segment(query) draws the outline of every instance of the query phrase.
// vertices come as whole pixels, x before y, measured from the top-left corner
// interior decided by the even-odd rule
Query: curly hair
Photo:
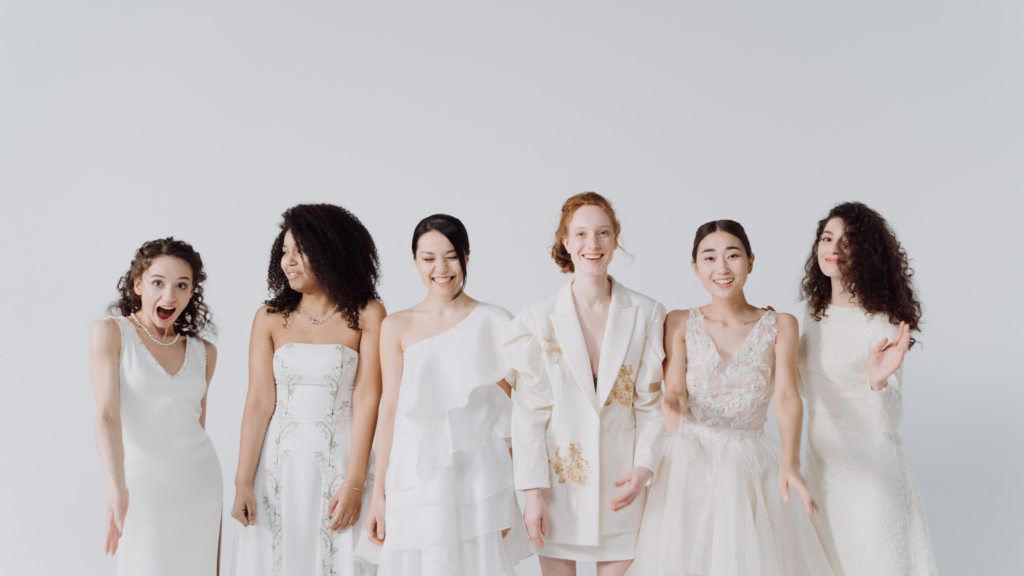
[[[612,221],[615,240],[618,247],[621,225],[617,217],[611,202],[596,192],[584,192],[570,197],[563,203],[558,227],[554,236],[555,241],[551,248],[551,255],[563,273],[574,273],[574,266],[570,255],[564,246],[563,241],[568,234],[568,229],[575,211],[584,206],[593,205],[602,208],[608,215]]]
[[[922,308],[912,284],[913,271],[909,264],[910,260],[887,221],[877,212],[859,201],[837,204],[827,216],[818,222],[815,239],[805,265],[805,276],[801,285],[800,300],[807,301],[811,315],[817,322],[823,318],[832,299],[832,280],[822,272],[818,263],[818,246],[827,223],[833,218],[842,220],[844,231],[838,247],[841,255],[839,265],[844,289],[869,313],[883,313],[893,325],[905,321],[912,331],[920,331]]]
[[[292,289],[281,266],[281,259],[285,234],[290,231],[296,244],[308,258],[312,271],[327,296],[337,304],[342,315],[353,330],[359,330],[360,313],[371,299],[381,300],[377,290],[380,274],[378,253],[370,233],[354,215],[342,207],[330,204],[300,204],[286,210],[282,215],[281,230],[271,249],[267,281],[271,297],[263,303],[269,306],[268,313],[282,313],[286,321],[299,304],[303,295]]]
[[[200,255],[191,245],[183,241],[170,237],[162,239],[147,241],[136,251],[128,270],[118,281],[117,287],[120,297],[106,308],[108,315],[130,316],[141,308],[141,298],[134,290],[135,283],[150,267],[156,258],[163,256],[176,257],[186,262],[192,269],[193,294],[191,298],[174,323],[174,328],[177,333],[190,337],[200,337],[205,334],[216,335],[217,329],[212,320],[212,313],[209,307],[204,301],[204,283],[207,278]]]
[[[467,231],[463,223],[458,218],[445,214],[435,214],[421,220],[415,227],[412,242],[412,252],[415,260],[419,238],[430,231],[435,231],[444,235],[452,244],[459,262],[462,275],[462,282],[459,291],[452,297],[453,301],[463,293],[468,279],[467,260],[470,250],[470,245]]]

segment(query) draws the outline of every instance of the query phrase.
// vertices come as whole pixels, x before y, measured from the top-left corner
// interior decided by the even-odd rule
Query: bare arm
[[[686,383],[686,330],[689,314],[689,310],[676,310],[668,314],[666,319],[664,341],[665,352],[664,371],[665,395],[663,401],[663,410],[667,430],[671,433],[677,432],[682,425],[684,417],[688,409]]]
[[[796,318],[789,314],[778,314],[777,320],[776,351],[776,365],[774,402],[776,418],[778,423],[783,451],[783,458],[780,466],[779,481],[784,501],[788,501],[790,487],[797,490],[809,516],[814,514],[816,506],[799,471],[800,467],[800,448],[803,412],[803,405],[797,388],[797,366],[799,346],[799,328]]]
[[[275,410],[276,392],[273,370],[273,357],[274,351],[270,328],[276,317],[267,314],[265,305],[257,311],[250,338],[249,355],[249,383],[242,421],[239,457],[235,480],[236,492],[235,502],[232,509],[232,516],[244,525],[255,525],[256,508],[252,484],[258,465],[262,447],[270,420]]]
[[[207,392],[201,400],[201,406],[200,425],[205,429],[207,410],[206,411],[209,388],[215,370],[217,358],[217,348],[211,343],[203,340],[206,352],[206,368]]]
[[[94,324],[90,333],[89,353],[90,373],[97,405],[97,412],[95,424],[95,438],[98,452],[106,479],[107,489],[106,531],[105,552],[112,554],[116,552],[128,506],[128,492],[125,478],[119,390],[119,360],[121,344],[121,334],[115,320],[108,318]]]
[[[382,393],[376,431],[375,477],[370,513],[366,517],[365,525],[369,539],[376,544],[382,544],[386,534],[384,519],[385,513],[385,482],[394,434],[394,427],[403,368],[403,353],[400,340],[401,326],[399,317],[392,316],[385,319],[381,325],[380,338],[380,362],[382,386]]]

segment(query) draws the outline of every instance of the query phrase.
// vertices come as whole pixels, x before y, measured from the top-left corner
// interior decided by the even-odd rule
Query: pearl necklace
[[[180,337],[180,334],[176,334],[175,338],[169,343],[163,343],[158,340],[149,332],[147,328],[140,323],[137,319],[134,312],[131,315],[131,317],[136,324],[142,329],[153,342],[161,346],[168,347],[173,345],[177,342]]]
[[[308,313],[300,301],[300,308],[303,313],[311,324],[317,325],[322,324],[326,322],[334,315],[338,308],[337,303],[330,312],[326,316],[319,320],[314,320]]]

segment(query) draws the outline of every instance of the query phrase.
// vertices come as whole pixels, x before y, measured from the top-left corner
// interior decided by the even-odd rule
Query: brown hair
[[[216,334],[216,327],[212,320],[212,313],[204,300],[204,283],[207,278],[200,255],[189,243],[169,237],[145,242],[136,252],[128,270],[118,282],[117,287],[120,298],[108,306],[107,313],[113,315],[129,316],[141,308],[141,298],[134,290],[135,283],[152,264],[157,257],[166,256],[178,258],[186,262],[192,269],[193,294],[184,309],[175,321],[174,328],[177,333],[191,337],[200,337],[203,333]]]
[[[891,227],[879,213],[860,202],[849,202],[836,205],[818,224],[812,248],[805,264],[805,276],[801,284],[800,299],[807,301],[810,314],[817,322],[823,318],[832,299],[832,280],[822,272],[818,263],[818,245],[828,222],[834,218],[843,221],[844,233],[838,247],[841,256],[839,264],[844,289],[869,313],[883,313],[891,323],[906,322],[912,331],[919,331],[922,317],[922,308],[912,284],[913,271],[909,265],[909,259]]]
[[[560,221],[555,233],[555,241],[551,249],[551,256],[559,266],[563,273],[574,273],[574,266],[570,255],[563,245],[563,241],[568,234],[568,227],[575,211],[584,206],[593,205],[602,208],[608,215],[612,221],[616,244],[618,247],[618,242],[621,226],[610,201],[595,192],[584,192],[568,198],[562,205]]]
[[[748,258],[753,255],[750,243],[742,225],[735,221],[729,220],[716,220],[701,225],[697,230],[693,244],[692,255],[692,262],[696,261],[697,252],[700,242],[709,235],[715,232],[720,231],[730,234],[738,238],[741,242],[744,248]]]

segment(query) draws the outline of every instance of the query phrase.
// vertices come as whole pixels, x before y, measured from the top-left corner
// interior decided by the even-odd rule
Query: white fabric
[[[405,350],[392,448],[385,483],[386,505],[386,535],[383,548],[362,542],[357,553],[378,565],[381,576],[514,576],[513,565],[528,555],[525,530],[515,497],[511,461],[507,441],[510,437],[511,400],[496,383],[507,377],[514,381],[499,348],[499,334],[512,316],[502,308],[481,302],[455,328],[416,343]],[[506,528],[512,529],[505,538],[500,533]]]
[[[354,550],[359,538],[365,536],[361,520],[351,527],[340,531],[328,531],[325,527],[329,502],[344,481],[351,449],[352,397],[359,356],[357,352],[341,345],[323,345],[287,343],[275,352],[273,363],[276,385],[277,405],[267,431],[254,483],[257,510],[255,526],[238,527],[232,574],[240,576],[360,576],[373,573],[372,568],[356,560]],[[365,516],[372,487],[372,471],[370,467],[364,487],[361,518]]]
[[[862,308],[829,307],[821,322],[805,316],[800,352],[801,393],[806,397],[809,417],[806,459],[808,481],[822,511],[813,521],[837,574],[848,576],[929,576],[938,573],[919,493],[897,428],[902,418],[902,367],[888,379],[887,386],[879,392],[872,391],[865,366],[869,349],[883,338],[894,338],[898,328],[881,315],[868,315]]]
[[[118,550],[118,574],[122,576],[177,576],[181,575],[214,576],[217,570],[218,540],[221,526],[223,485],[219,462],[210,438],[200,424],[201,402],[207,391],[205,344],[199,339],[187,338],[185,361],[176,375],[170,375],[158,364],[127,319],[116,317],[121,336],[119,386],[126,486],[129,492],[129,505]]]
[[[651,489],[634,562],[627,575],[778,576],[829,576],[833,575],[812,524],[794,490],[788,503],[782,501],[777,479],[782,452],[780,444],[762,433],[774,387],[776,312],[767,311],[729,361],[723,361],[707,331],[703,315],[697,308],[690,310],[686,337],[688,410],[681,434],[669,437],[659,477]]]
[[[540,488],[551,520],[545,542],[594,547],[590,558],[623,560],[619,551],[601,549],[602,536],[637,531],[641,525],[646,489],[626,508],[612,513],[609,503],[626,488],[613,485],[636,465],[656,471],[664,425],[660,409],[665,309],[661,304],[612,280],[611,297],[595,388],[588,352],[573,300],[570,282],[550,297],[524,308],[502,333],[502,352],[517,372],[512,428],[516,489]],[[549,555],[547,545],[539,554]]]

